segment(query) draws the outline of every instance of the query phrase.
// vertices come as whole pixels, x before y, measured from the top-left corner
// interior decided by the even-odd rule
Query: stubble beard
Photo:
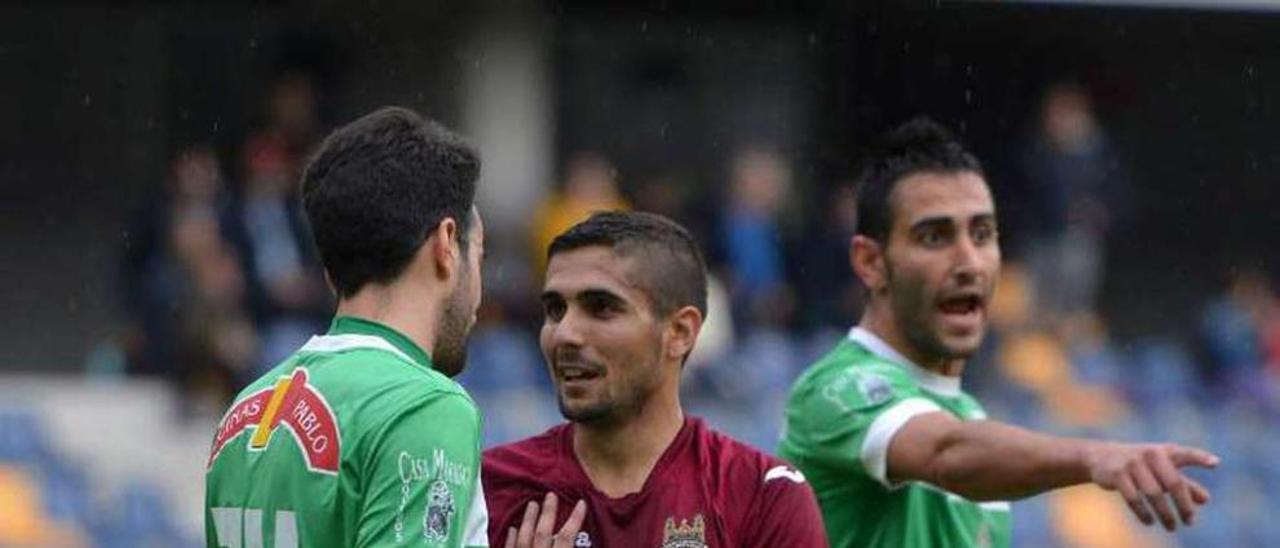
[[[890,304],[894,311],[895,322],[898,329],[915,352],[929,361],[966,360],[978,350],[966,348],[958,349],[947,344],[939,332],[939,328],[930,321],[931,317],[935,312],[935,308],[926,296],[923,282],[916,280],[904,280],[896,276],[893,267],[888,267],[886,271]],[[985,331],[979,335],[979,344],[985,335]]]
[[[471,320],[474,316],[474,312],[470,311],[463,297],[466,293],[461,286],[448,300],[442,317],[432,360],[436,369],[450,377],[458,375],[465,368],[467,357],[467,341],[471,328]]]

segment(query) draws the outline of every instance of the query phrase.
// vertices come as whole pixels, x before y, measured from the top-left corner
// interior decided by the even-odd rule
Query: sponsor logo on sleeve
[[[250,451],[261,451],[267,448],[278,426],[284,425],[303,453],[309,471],[337,475],[340,455],[340,437],[336,417],[324,397],[308,382],[306,369],[298,368],[288,377],[282,376],[272,388],[259,391],[236,403],[223,419],[218,429],[207,466],[211,467],[227,443],[249,430],[254,432],[246,447]]]
[[[847,371],[838,375],[821,389],[821,396],[830,403],[836,406],[839,411],[847,413],[863,408],[880,405],[890,400],[894,397],[893,387],[888,380],[877,374],[861,372]]]
[[[457,512],[453,488],[465,488],[475,481],[472,475],[472,467],[450,459],[444,450],[436,448],[432,451],[430,457],[416,457],[407,451],[402,451],[396,456],[401,483],[401,500],[393,527],[398,543],[404,540],[405,516],[413,496],[414,484],[421,483],[426,485],[426,503],[422,519],[422,534],[428,545],[442,545],[448,541],[450,525]],[[473,496],[483,496],[478,492]]]

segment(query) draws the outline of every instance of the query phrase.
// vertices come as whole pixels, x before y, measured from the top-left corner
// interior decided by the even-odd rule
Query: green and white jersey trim
[[[910,419],[923,414],[943,411],[938,404],[924,397],[912,397],[901,401],[879,415],[869,427],[860,452],[860,460],[869,476],[893,491],[910,483],[942,493],[952,502],[968,501],[962,497],[926,482],[891,482],[887,476],[887,454],[889,445],[895,435]],[[919,382],[921,389],[943,397],[954,397],[962,395],[959,377],[951,377],[934,373],[912,362],[875,334],[860,327],[855,327],[850,330],[848,338],[883,359],[901,367]],[[1010,503],[1006,501],[977,502],[981,509],[991,511],[1010,511]],[[986,418],[985,412],[977,411],[974,418],[978,420]]]
[[[467,513],[463,545],[471,548],[489,546],[487,532],[489,520],[482,482],[479,474],[477,474],[474,495]]]
[[[901,401],[879,415],[869,427],[861,449],[860,460],[869,476],[891,490],[904,486],[905,482],[891,482],[887,476],[887,454],[889,445],[893,437],[910,419],[922,414],[942,411],[938,404],[923,398],[910,398]]]
[[[916,364],[891,347],[887,342],[868,330],[855,326],[850,330],[848,338],[867,349],[879,357],[901,367],[916,379],[922,389],[944,397],[950,398],[962,395],[959,377],[952,377],[936,373]]]
[[[352,334],[339,334],[337,335],[318,335],[311,338],[300,348],[298,352],[339,352],[357,349],[375,349],[389,352],[410,363],[417,363],[414,359],[383,338],[374,335]]]

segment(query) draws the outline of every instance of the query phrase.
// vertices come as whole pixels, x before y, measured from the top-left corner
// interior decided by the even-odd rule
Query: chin
[[[943,343],[950,356],[956,358],[967,359],[973,356],[980,348],[983,339],[981,335],[969,337],[944,339]]]
[[[570,422],[586,424],[595,424],[607,421],[612,413],[612,409],[610,405],[599,403],[567,403],[562,397],[559,402],[560,411],[563,417]]]

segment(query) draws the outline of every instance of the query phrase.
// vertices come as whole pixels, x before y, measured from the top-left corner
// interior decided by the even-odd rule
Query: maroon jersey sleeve
[[[811,487],[801,472],[784,461],[721,434],[710,433],[707,445],[714,448],[712,462],[717,462],[722,478],[719,497],[721,508],[725,509],[730,520],[727,524],[735,530],[733,545],[745,547],[785,547],[826,548],[828,544],[821,514]]]
[[[743,538],[747,547],[772,547],[785,546],[826,548],[828,544],[821,514],[811,487],[800,472],[786,463],[774,460],[762,475],[763,486],[747,523],[754,530]]]

